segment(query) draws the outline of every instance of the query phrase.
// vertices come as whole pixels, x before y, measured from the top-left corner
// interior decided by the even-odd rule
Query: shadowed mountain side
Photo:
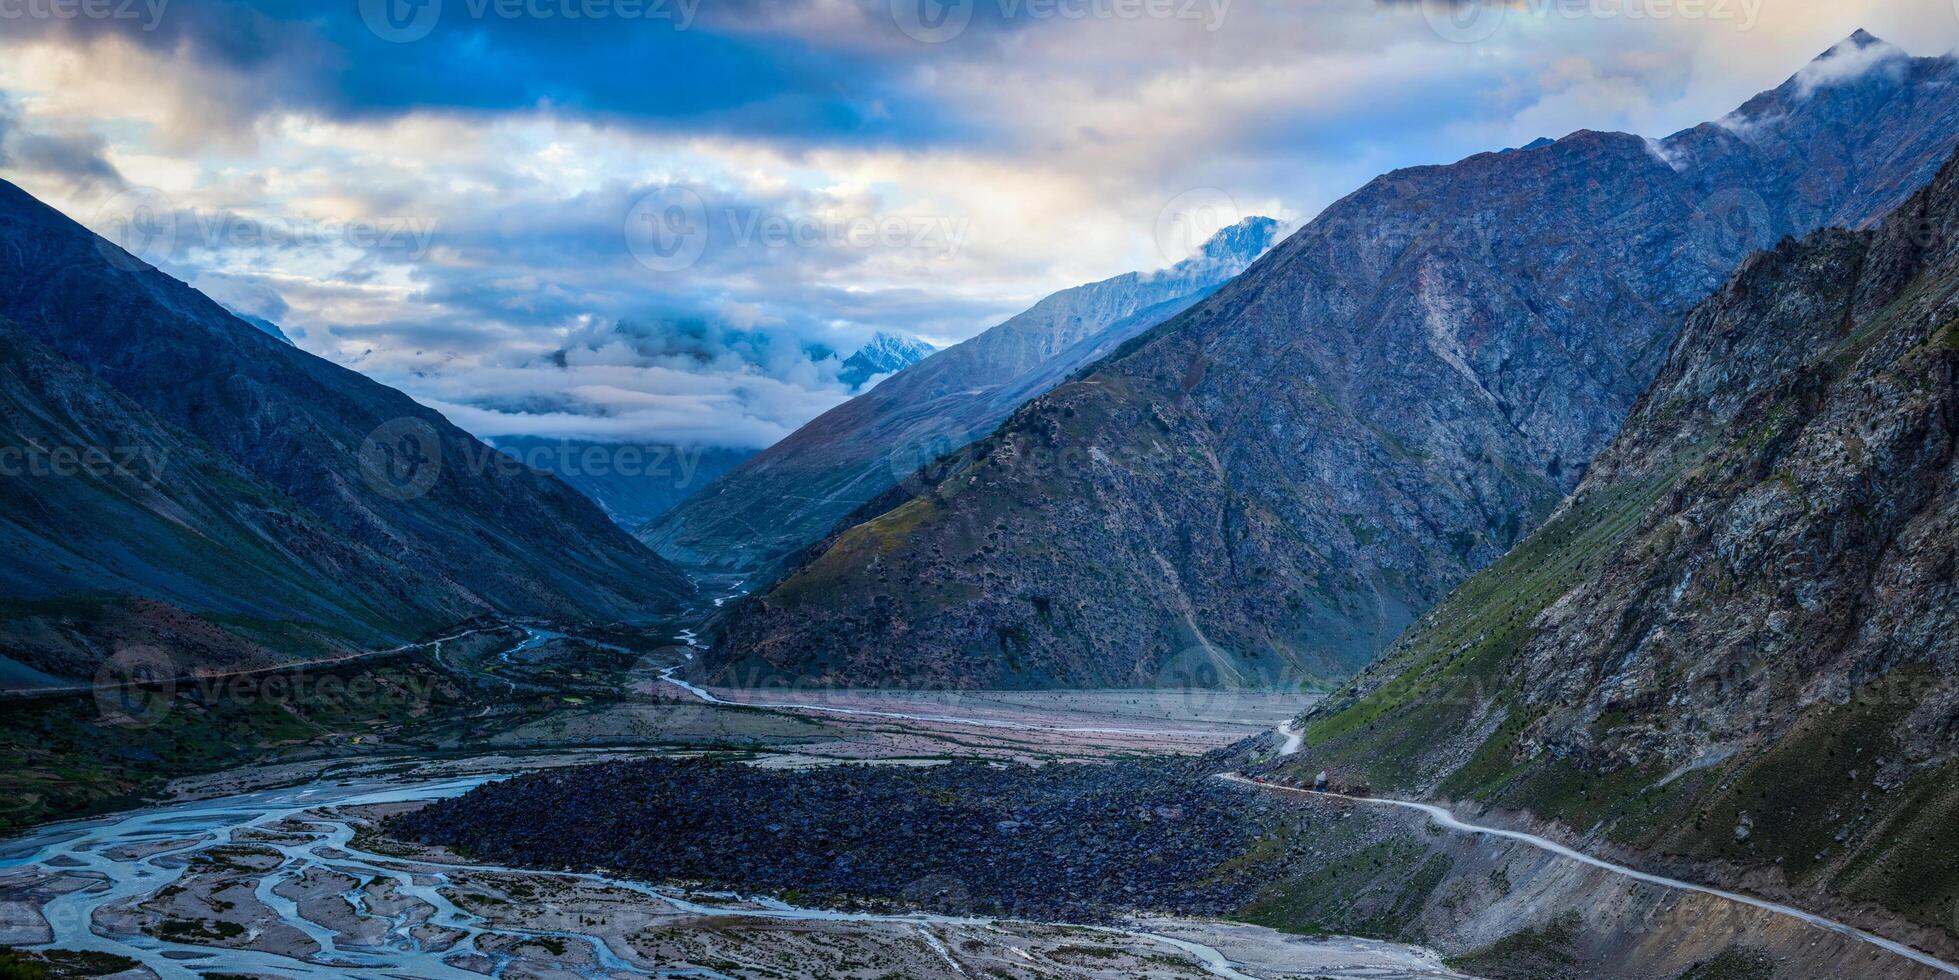
[[[186,552],[149,519],[120,520],[114,510],[94,516],[66,496],[68,531],[85,526],[95,537],[86,563],[30,568],[6,599],[121,605],[140,599],[171,597],[212,616],[245,610],[293,612],[299,632],[411,638],[428,625],[486,615],[529,615],[568,620],[622,620],[658,614],[692,591],[685,579],[559,480],[514,464],[404,395],[275,339],[6,183],[0,181],[0,315],[43,349],[13,351],[18,386],[6,393],[21,412],[10,435],[25,439],[41,426],[63,439],[103,433],[130,437],[138,451],[155,439],[196,465],[178,503],[245,521],[222,531],[185,516],[185,533],[214,535],[217,546]],[[89,672],[83,651],[107,652],[97,644],[76,640],[102,624],[58,605],[15,606],[8,629],[27,646],[18,655],[53,673]],[[255,596],[250,586],[261,578],[288,582],[283,598]],[[109,505],[129,489],[101,484],[82,496]],[[50,354],[71,361],[97,389],[49,366]],[[94,405],[121,421],[71,417],[78,405]],[[29,496],[60,496],[63,490],[51,484]],[[296,592],[317,589],[319,601],[307,604]],[[16,526],[40,526],[10,513]]]
[[[243,468],[147,412],[9,325],[0,325],[0,479],[8,504],[0,514],[0,548],[10,557],[0,572],[6,615],[0,626],[8,658],[26,657],[37,663],[42,684],[92,672],[101,652],[131,642],[168,649],[185,666],[248,666],[329,653],[346,646],[379,646],[454,622],[465,610],[407,604],[401,598],[427,586],[390,559],[346,540]],[[32,670],[0,675],[0,687],[32,686]]]

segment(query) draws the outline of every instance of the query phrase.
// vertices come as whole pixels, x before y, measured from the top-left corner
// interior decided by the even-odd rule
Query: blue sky
[[[952,343],[1057,288],[1181,259],[1185,210],[1214,223],[1257,212],[1298,222],[1379,172],[1594,127],[1660,135],[1724,113],[1861,26],[1922,56],[1959,43],[1953,0],[1534,0],[1487,6],[1420,0],[334,0],[17,0],[0,13],[0,173],[100,231],[127,234],[131,215],[168,215],[168,234],[144,224],[141,254],[240,310],[278,321],[301,346],[402,388],[475,431],[760,447],[846,397],[836,360],[880,330]]]

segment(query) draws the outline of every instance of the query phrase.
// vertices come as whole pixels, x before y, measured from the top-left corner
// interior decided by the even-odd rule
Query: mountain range
[[[1825,230],[1756,255],[1689,317],[1656,380],[1568,501],[1512,553],[1468,581],[1358,678],[1306,717],[1303,753],[1275,769],[1309,781],[1323,768],[1343,782],[1523,814],[1661,866],[1864,921],[1869,905],[1889,910],[1909,925],[1888,932],[1933,950],[1959,941],[1959,868],[1949,840],[1959,806],[1959,460],[1959,158],[1930,185],[1869,231]]]
[[[754,454],[751,449],[662,443],[620,443],[532,436],[502,436],[491,439],[497,449],[530,467],[551,473],[593,501],[622,528],[635,530],[657,518],[713,480]]]
[[[1157,272],[1133,272],[1054,293],[1008,320],[898,372],[869,391],[821,415],[708,486],[641,532],[640,538],[677,563],[749,571],[769,569],[821,539],[841,519],[915,473],[920,466],[985,434],[1021,405],[1122,343],[1192,305],[1242,270],[1274,242],[1279,226],[1275,220],[1248,218],[1215,234],[1192,256]]]
[[[11,558],[0,575],[0,674],[31,684],[87,676],[106,658],[139,643],[166,649],[180,669],[285,662],[407,640],[478,617],[536,616],[569,621],[637,620],[669,612],[693,592],[689,582],[561,481],[513,462],[406,396],[277,339],[5,182],[0,186],[0,402],[0,476],[10,504],[0,516],[0,542]]]
[[[1350,675],[1462,580],[1520,542],[1577,485],[1664,362],[1685,315],[1753,251],[1820,226],[1861,226],[1894,208],[1933,175],[1959,136],[1959,68],[1951,58],[1916,59],[1861,31],[1726,117],[1659,140],[1587,130],[1525,148],[1388,173],[1336,203],[1215,292],[1024,406],[977,444],[932,463],[843,522],[785,576],[728,612],[704,670],[731,682],[786,676],[817,684],[1015,687],[1213,682],[1292,686]],[[765,453],[730,477],[765,465]]]

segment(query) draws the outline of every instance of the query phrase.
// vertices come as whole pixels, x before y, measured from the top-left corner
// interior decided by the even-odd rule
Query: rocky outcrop
[[[823,415],[705,488],[640,533],[642,539],[675,562],[764,573],[819,540],[841,519],[910,477],[921,466],[986,434],[1017,408],[1132,337],[1185,309],[1244,268],[1275,241],[1279,224],[1268,218],[1249,218],[1214,235],[1196,255],[1162,271],[1127,274],[1051,294],[1026,311],[965,342],[932,355]]]
[[[0,182],[0,320],[11,324],[6,375],[8,461],[151,453],[163,469],[158,486],[144,487],[118,476],[9,470],[6,524],[23,548],[9,565],[0,622],[9,657],[45,674],[87,677],[98,660],[126,638],[156,637],[196,662],[198,651],[244,646],[264,655],[307,655],[369,640],[415,637],[432,626],[487,615],[528,615],[576,621],[608,621],[653,616],[692,592],[689,582],[560,481],[513,463],[404,395],[276,339],[4,182]]]
[[[1520,540],[1573,488],[1659,369],[1684,316],[1751,250],[1822,225],[1858,225],[1896,204],[1932,175],[1959,135],[1959,70],[1951,59],[1912,59],[1861,34],[1725,119],[1660,140],[1585,131],[1529,148],[1389,173],[1335,204],[1212,296],[1020,410],[987,439],[919,474],[920,489],[871,504],[793,573],[733,612],[709,661],[732,683],[776,674],[833,684],[1142,685],[1194,674],[1261,684],[1343,676],[1367,662],[1423,610]]]
[[[1692,313],[1653,385],[1561,511],[1510,555],[1463,586],[1355,683],[1312,714],[1297,772],[1327,768],[1366,775],[1378,785],[1529,812],[1653,862],[1842,915],[1928,949],[1959,950],[1959,865],[1951,859],[1950,834],[1959,802],[1959,320],[1959,159],[1871,231],[1828,230],[1751,257],[1721,290]]]

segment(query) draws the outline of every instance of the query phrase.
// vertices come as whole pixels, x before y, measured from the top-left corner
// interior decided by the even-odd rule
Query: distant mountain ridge
[[[5,182],[0,186],[0,322],[7,323],[5,446],[29,458],[156,448],[166,464],[139,480],[113,470],[8,473],[4,537],[13,559],[0,603],[0,633],[10,658],[48,676],[87,676],[102,658],[131,642],[156,642],[196,665],[274,662],[404,639],[475,616],[534,616],[565,620],[630,620],[661,614],[693,592],[688,581],[562,482],[519,465],[495,465],[496,452],[402,394],[274,338]]]
[[[746,570],[766,568],[820,540],[838,520],[881,494],[931,460],[985,434],[1019,406],[1138,333],[1183,310],[1240,271],[1274,242],[1279,225],[1272,218],[1254,217],[1218,232],[1193,256],[1157,272],[1134,272],[1051,294],[1027,310],[965,342],[936,353],[807,424],[695,495],[639,534],[665,556],[680,563]]]
[[[878,332],[864,345],[842,362],[839,379],[855,392],[873,377],[892,374],[916,364],[936,351],[936,347],[919,340]]]
[[[632,531],[655,519],[723,473],[754,454],[752,450],[666,443],[604,442],[531,436],[501,436],[490,439],[498,450],[538,470],[551,473],[593,501],[619,526]]]
[[[1520,541],[1573,488],[1662,363],[1683,316],[1752,250],[1826,224],[1860,225],[1889,210],[1932,176],[1959,138],[1959,72],[1950,58],[1914,59],[1860,32],[1725,118],[1659,140],[1585,130],[1548,144],[1386,174],[1338,202],[1197,306],[1125,344],[1091,370],[1030,402],[989,437],[859,513],[788,576],[728,613],[707,667],[729,681],[788,675],[810,683],[986,686],[1153,685],[1204,676],[1223,683],[1278,684],[1342,677],[1362,665],[1448,590]]]

